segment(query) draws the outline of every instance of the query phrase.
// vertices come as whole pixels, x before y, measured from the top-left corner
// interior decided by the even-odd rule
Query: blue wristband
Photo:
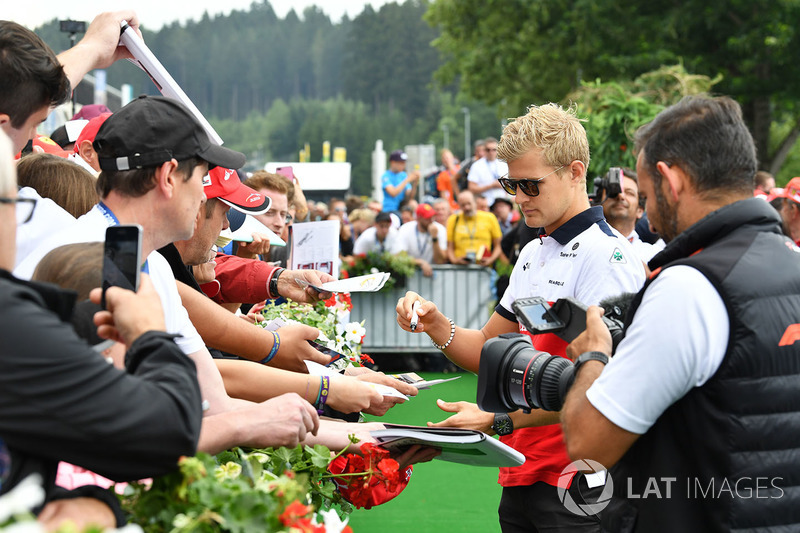
[[[276,331],[272,331],[273,339],[273,345],[270,351],[266,357],[259,361],[262,364],[266,364],[270,362],[274,357],[279,349],[280,345],[280,338]]]
[[[330,378],[329,376],[321,376],[320,388],[315,406],[319,414],[323,414],[323,408],[327,400],[329,394]]]

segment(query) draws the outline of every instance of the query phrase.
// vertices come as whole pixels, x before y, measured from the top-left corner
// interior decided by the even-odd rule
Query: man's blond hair
[[[526,114],[511,121],[504,129],[498,145],[498,158],[507,162],[518,159],[534,148],[541,149],[544,161],[548,165],[556,167],[565,166],[576,160],[582,161],[588,170],[590,154],[586,132],[576,114],[574,106],[566,109],[553,102],[542,106],[531,105]]]

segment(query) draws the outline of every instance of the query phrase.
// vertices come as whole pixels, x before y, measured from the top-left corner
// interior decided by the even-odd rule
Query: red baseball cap
[[[203,180],[205,194],[207,199],[218,198],[233,208],[245,214],[256,215],[265,213],[269,208],[271,204],[270,198],[243,184],[240,180],[236,171],[218,166],[209,171]]]
[[[780,197],[789,199],[800,205],[800,177],[793,177],[782,190],[778,189],[781,192],[776,192],[775,187],[771,192],[768,198],[769,200]]]
[[[430,204],[422,203],[417,206],[416,213],[417,218],[421,218],[428,219],[432,218],[435,214],[435,211]]]
[[[70,152],[65,151],[54,141],[49,136],[38,134],[31,140],[32,146],[40,148],[43,152],[58,156],[66,159],[70,154]],[[22,152],[21,150],[20,153],[16,154],[15,159],[20,159]],[[36,152],[35,148],[32,152]]]
[[[103,113],[89,120],[89,122],[85,125],[75,142],[73,149],[75,153],[78,153],[82,142],[87,140],[93,143],[98,131],[104,122],[113,114],[109,112],[107,113]]]

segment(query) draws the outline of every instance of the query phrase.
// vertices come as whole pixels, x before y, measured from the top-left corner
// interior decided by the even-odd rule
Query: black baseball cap
[[[158,166],[174,158],[179,161],[197,157],[209,163],[210,168],[218,166],[235,169],[244,166],[246,159],[242,153],[214,144],[202,126],[188,109],[178,101],[160,96],[142,96],[129,103],[106,120],[97,133],[93,146],[100,156],[99,165],[102,170],[126,170]]]

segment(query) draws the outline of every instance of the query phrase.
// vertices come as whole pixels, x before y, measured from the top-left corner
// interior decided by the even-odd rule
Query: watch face
[[[493,423],[493,428],[496,433],[501,436],[507,435],[513,432],[513,424],[509,416],[505,414],[501,415],[496,415],[494,425]]]

